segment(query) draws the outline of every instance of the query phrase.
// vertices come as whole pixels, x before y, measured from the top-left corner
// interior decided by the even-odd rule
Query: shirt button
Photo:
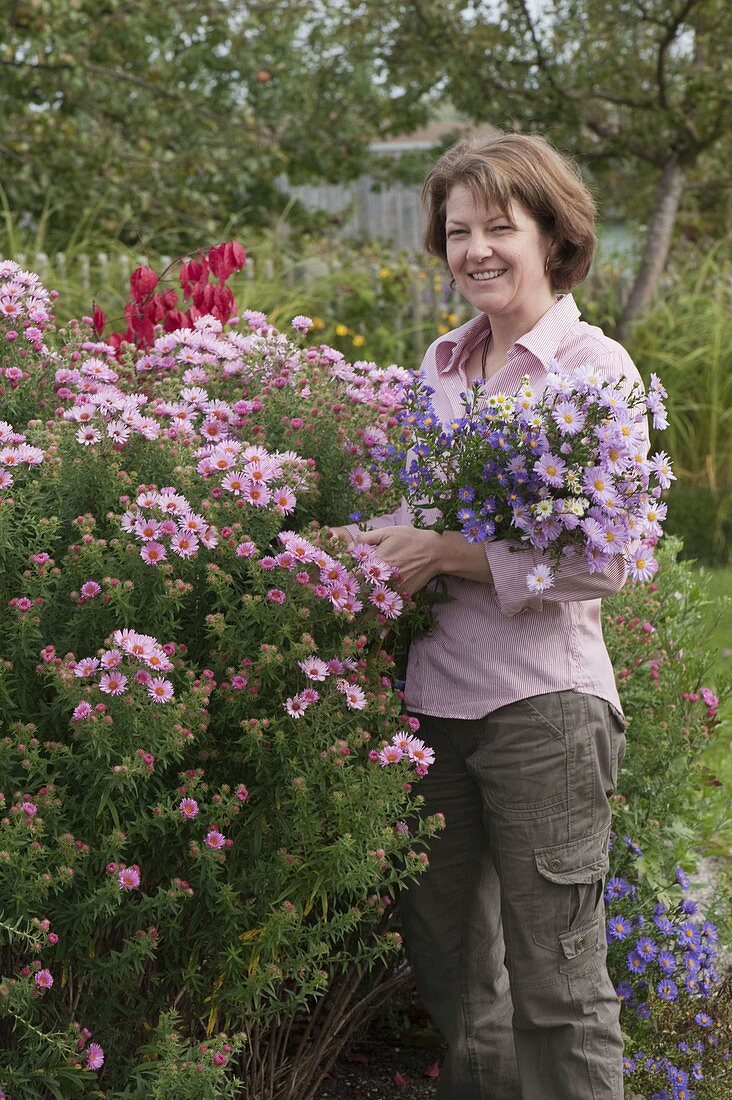
[[[552,872],[556,872],[560,870],[561,866],[561,861],[558,859],[552,859],[549,864],[549,868]]]

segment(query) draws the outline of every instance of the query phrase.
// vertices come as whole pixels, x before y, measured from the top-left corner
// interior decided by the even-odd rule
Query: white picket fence
[[[338,219],[340,229],[344,235],[365,236],[383,241],[400,250],[418,251],[422,248],[423,217],[420,205],[421,187],[396,184],[377,190],[373,180],[366,175],[350,183],[292,186],[285,180],[278,181],[283,190],[304,205],[306,209],[323,211]]]

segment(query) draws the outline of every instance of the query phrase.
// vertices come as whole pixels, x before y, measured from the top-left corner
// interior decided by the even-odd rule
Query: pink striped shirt
[[[437,583],[453,600],[435,605],[435,630],[411,643],[404,698],[409,710],[434,716],[473,719],[525,697],[566,689],[596,695],[621,709],[612,667],[603,639],[600,617],[601,596],[621,589],[628,571],[624,557],[618,554],[601,573],[589,574],[582,556],[570,556],[555,569],[555,586],[541,594],[531,594],[526,585],[526,573],[542,560],[538,550],[511,551],[505,541],[495,540],[485,543],[494,583],[481,583],[445,574]],[[563,297],[509,350],[506,364],[485,383],[486,393],[516,393],[524,375],[540,390],[554,359],[566,369],[589,363],[605,376],[642,384],[637,369],[623,347],[583,320],[571,294]],[[470,354],[491,328],[487,317],[481,314],[437,340],[428,349],[422,364],[428,384],[434,387],[433,404],[443,423],[463,414],[467,381],[464,368]],[[372,528],[413,522],[405,502],[394,513],[376,518],[366,525]]]

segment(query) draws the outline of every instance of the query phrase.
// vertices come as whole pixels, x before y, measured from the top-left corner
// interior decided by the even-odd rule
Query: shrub
[[[370,966],[393,957],[400,943],[386,921],[396,889],[424,866],[414,847],[440,824],[432,819],[410,836],[415,781],[428,765],[393,682],[393,662],[382,640],[403,602],[368,552],[346,552],[322,532],[347,510],[388,508],[393,489],[365,472],[370,452],[388,433],[402,374],[363,362],[351,366],[333,348],[302,346],[303,318],[290,338],[251,312],[242,331],[226,330],[212,316],[188,316],[189,327],[158,335],[151,352],[123,343],[118,353],[80,321],[56,331],[47,294],[36,278],[0,260],[0,343],[5,380],[0,438],[0,699],[0,792],[0,911],[3,915],[0,1080],[13,1099],[91,1093],[111,1096],[231,1095],[237,1084],[255,1096],[301,1096],[343,1040],[345,1011],[326,1018],[327,1034],[305,1027],[295,1068],[283,1037],[297,1029],[298,1014],[340,989],[342,1009]],[[138,277],[130,306],[143,318],[152,288]]]

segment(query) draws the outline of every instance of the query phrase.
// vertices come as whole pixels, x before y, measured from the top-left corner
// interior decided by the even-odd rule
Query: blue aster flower
[[[684,899],[680,904],[679,908],[684,915],[694,916],[698,911],[698,906],[696,902],[691,899]]]
[[[637,941],[635,949],[638,954],[646,961],[650,961],[654,959],[658,953],[658,947],[654,941],[648,937],[642,937]]]
[[[651,1014],[651,1009],[649,1004],[645,1002],[642,1002],[637,1005],[636,1010],[636,1014],[639,1019],[646,1019],[650,1018]]]
[[[656,991],[660,999],[666,1001],[675,1001],[678,997],[678,988],[675,982],[670,978],[665,978],[656,984]]]
[[[458,509],[456,516],[459,523],[466,525],[474,523],[477,519],[476,513],[472,509],[465,507]]]
[[[458,499],[463,503],[469,503],[473,501],[475,497],[475,489],[471,486],[463,486],[458,489]]]
[[[657,960],[660,969],[667,975],[672,974],[676,968],[676,959],[672,952],[665,950],[659,953]]]
[[[697,951],[701,945],[700,940],[700,930],[696,922],[686,921],[679,926],[678,933],[678,941],[681,946],[690,947]]]
[[[604,894],[605,902],[608,904],[615,900],[619,900],[628,895],[631,891],[630,884],[625,880],[619,877],[613,877],[607,880]]]
[[[644,973],[649,963],[633,949],[626,957],[626,963],[628,971],[632,974],[637,975]]]
[[[607,923],[607,931],[608,935],[612,940],[621,941],[627,938],[631,931],[631,927],[630,923],[625,917],[618,915],[609,919]]]
[[[631,984],[627,982],[622,982],[617,985],[615,992],[617,997],[620,1002],[629,1004],[632,1003],[633,997],[633,990]]]
[[[656,915],[653,919],[656,926],[663,935],[669,936],[673,935],[674,927],[670,919],[664,915]]]
[[[696,1080],[703,1080],[704,1075],[702,1066],[700,1062],[695,1062],[692,1067],[691,1072],[692,1077]]]
[[[696,1023],[703,1028],[710,1028],[715,1024],[713,1019],[707,1012],[701,1011],[696,1014],[694,1018]]]
[[[623,1070],[624,1074],[630,1074],[634,1072],[636,1068],[637,1062],[632,1058],[628,1056],[623,1058]]]
[[[631,852],[634,856],[639,857],[643,855],[643,851],[631,837],[626,835],[623,839],[625,843]]]
[[[690,882],[689,877],[685,871],[679,865],[675,869],[675,879],[678,885],[684,890],[688,890],[690,886]]]

